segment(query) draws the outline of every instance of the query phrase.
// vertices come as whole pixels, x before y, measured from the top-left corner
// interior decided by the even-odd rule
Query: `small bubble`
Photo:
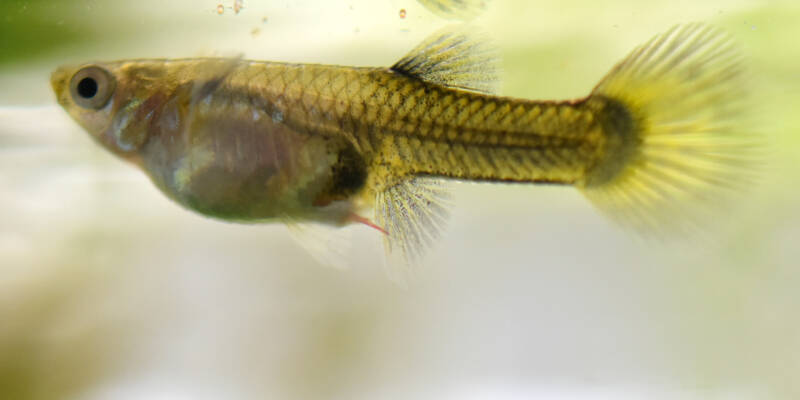
[[[216,6],[216,11],[218,15],[223,15],[225,10],[225,8],[222,4],[218,4],[217,8]]]
[[[399,15],[401,19],[405,19],[407,14],[406,9],[402,8],[404,9],[400,9],[399,14]]]

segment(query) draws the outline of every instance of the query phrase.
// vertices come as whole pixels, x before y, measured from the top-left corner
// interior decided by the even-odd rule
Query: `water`
[[[684,2],[584,1],[541,2],[495,0],[476,24],[495,38],[504,58],[504,95],[557,99],[584,96],[604,73],[633,47],[678,22],[704,20],[729,30],[749,55],[763,107],[763,128],[770,141],[762,182],[744,194],[736,213],[720,219],[723,227],[710,243],[645,244],[613,226],[573,190],[551,187],[458,185],[455,210],[445,238],[428,257],[418,282],[403,290],[385,279],[376,233],[366,228],[355,231],[353,266],[344,272],[319,266],[279,225],[239,226],[205,219],[179,208],[161,195],[142,174],[100,149],[55,105],[48,87],[49,72],[58,64],[99,59],[241,54],[252,59],[388,66],[428,34],[448,23],[412,1],[246,1],[237,15],[233,2],[203,1],[6,1],[0,27],[0,380],[0,397],[23,399],[409,398],[732,399],[795,398],[800,370],[798,270],[800,223],[798,179],[800,52],[795,43],[800,8],[794,2],[734,1]]]

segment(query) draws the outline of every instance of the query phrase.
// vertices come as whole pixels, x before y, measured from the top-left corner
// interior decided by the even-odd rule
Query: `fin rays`
[[[459,28],[447,28],[433,35],[415,48],[390,68],[394,71],[403,74],[416,77],[422,80],[448,87],[486,93],[495,93],[499,83],[498,64],[494,49],[482,38],[468,32],[466,27]]]
[[[388,232],[384,237],[384,245],[388,257],[401,256],[401,260],[388,260],[392,268],[398,267],[403,268],[415,265],[434,241],[438,239],[446,223],[451,204],[448,190],[444,181],[432,178],[417,177],[403,180],[399,183],[380,192],[376,195],[375,216],[375,223],[382,227]],[[397,276],[400,271],[391,271],[399,281],[404,279]]]
[[[423,5],[431,11],[445,18],[467,20],[473,18],[485,10],[488,0],[417,0]]]
[[[598,207],[622,223],[646,232],[660,234],[667,230],[696,230],[704,226],[703,222],[712,211],[724,204],[724,198],[745,185],[756,161],[755,150],[757,141],[750,128],[745,74],[740,55],[731,39],[713,28],[700,24],[690,24],[676,27],[652,39],[621,62],[598,84],[593,93],[617,100],[628,107],[638,122],[634,132],[640,143],[628,165],[614,178],[602,184],[585,186],[582,190]]]

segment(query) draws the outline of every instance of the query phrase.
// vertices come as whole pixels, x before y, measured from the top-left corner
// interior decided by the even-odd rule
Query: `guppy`
[[[748,113],[745,75],[737,48],[727,36],[703,24],[679,25],[643,44],[612,69],[586,98],[568,101],[535,101],[490,95],[497,79],[491,50],[461,29],[438,32],[389,68],[375,68],[296,64],[217,58],[127,60],[60,67],[52,74],[51,83],[60,105],[104,148],[141,168],[162,192],[180,205],[205,215],[235,222],[309,221],[338,226],[361,222],[382,230],[388,252],[396,250],[411,262],[434,240],[445,219],[447,198],[442,180],[563,184],[577,187],[598,207],[623,223],[646,230],[692,225],[700,209],[715,208],[720,194],[737,183],[746,171],[750,133],[744,122]],[[374,210],[372,220],[364,213]]]
[[[455,19],[468,20],[484,11],[489,0],[419,0],[417,1],[429,10],[447,19]]]

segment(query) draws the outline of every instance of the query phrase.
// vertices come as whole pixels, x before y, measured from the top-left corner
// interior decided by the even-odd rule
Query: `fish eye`
[[[112,75],[106,70],[97,66],[88,66],[80,69],[72,78],[70,84],[70,91],[74,102],[84,108],[95,109],[99,109],[105,106],[113,93],[115,86],[115,81]]]

